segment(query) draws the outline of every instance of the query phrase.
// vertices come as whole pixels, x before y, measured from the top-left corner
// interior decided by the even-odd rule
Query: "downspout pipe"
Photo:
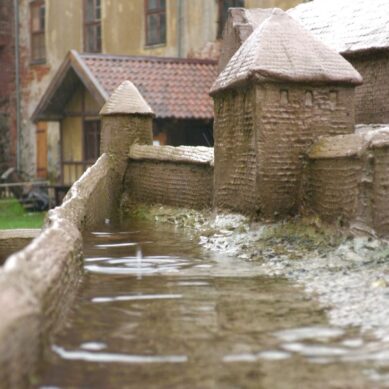
[[[14,0],[14,41],[15,71],[15,85],[16,89],[15,93],[16,101],[16,160],[16,168],[19,172],[21,167],[20,160],[20,150],[21,116],[20,112],[21,108],[20,85],[20,52],[19,45],[20,41],[19,30],[19,0]]]
[[[180,59],[181,58],[185,56],[185,50],[184,46],[185,42],[184,29],[184,24],[185,20],[184,15],[184,1],[186,0],[176,0],[177,2],[177,45],[178,51],[177,55]]]

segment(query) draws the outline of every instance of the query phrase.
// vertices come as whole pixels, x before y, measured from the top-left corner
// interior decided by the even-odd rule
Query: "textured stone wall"
[[[256,184],[256,148],[254,127],[255,123],[255,92],[251,89],[238,92],[229,92],[216,96],[214,100],[215,112],[214,135],[215,171],[214,205],[219,208],[224,208],[247,213],[251,213],[256,210],[257,205]]]
[[[287,84],[267,84],[258,87],[256,96],[257,106],[257,136],[256,140],[257,150],[257,185],[261,210],[264,215],[268,217],[283,215],[296,212],[301,201],[301,184],[303,169],[303,156],[307,149],[319,136],[347,134],[354,132],[354,88],[326,87],[317,87]]]
[[[138,144],[152,144],[152,119],[150,115],[131,115],[133,116],[116,114],[111,116],[108,115],[103,117],[101,136],[101,151],[110,154],[115,153],[118,159],[126,160],[130,145],[135,143]]]
[[[327,221],[349,222],[355,218],[358,212],[360,183],[362,168],[362,162],[360,158],[348,157],[350,158],[320,159],[311,161],[309,169],[309,189],[308,203],[309,207]]]
[[[303,155],[314,140],[320,136],[345,134],[354,132],[354,88],[338,87],[315,87],[308,85],[267,83],[257,85],[248,90],[240,90],[221,93],[215,97],[215,124],[214,128],[215,148],[215,205],[219,208],[224,208],[249,213],[257,213],[269,218],[296,212],[301,201],[303,164]]]
[[[64,200],[63,205],[50,211],[41,234],[23,250],[8,258],[0,271],[0,387],[28,387],[29,376],[35,369],[38,359],[41,355],[43,339],[53,334],[61,324],[77,289],[82,272],[81,251],[82,247],[81,231],[99,224],[112,215],[113,210],[119,208],[115,202],[120,189],[116,174],[112,171],[110,159],[105,153],[73,186]]]
[[[347,58],[362,76],[364,81],[362,85],[356,88],[356,123],[389,123],[389,109],[388,105],[389,97],[389,52],[381,52],[383,53],[370,54],[366,56],[356,56]]]
[[[198,209],[211,207],[212,203],[213,187],[213,169],[210,165],[162,161],[131,161],[130,159],[125,179],[125,192],[132,199],[138,202],[147,203],[159,203],[174,206]]]
[[[389,147],[385,147],[374,149],[374,168],[373,191],[373,217],[374,229],[381,235],[389,236]]]

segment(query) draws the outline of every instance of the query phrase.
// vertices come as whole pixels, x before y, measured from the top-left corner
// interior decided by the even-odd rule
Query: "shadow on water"
[[[372,368],[367,362],[351,358],[364,341],[351,332],[329,326],[323,310],[300,290],[283,279],[267,278],[260,275],[260,264],[206,255],[190,237],[171,228],[136,222],[118,229],[106,227],[85,235],[85,276],[73,309],[62,331],[55,339],[42,364],[38,387],[169,388],[373,388],[368,376]]]

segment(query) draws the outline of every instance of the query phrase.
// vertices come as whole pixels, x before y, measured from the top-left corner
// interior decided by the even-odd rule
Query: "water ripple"
[[[188,357],[176,355],[164,356],[163,355],[159,356],[149,355],[145,356],[139,355],[133,355],[109,353],[95,353],[84,351],[69,351],[59,346],[53,345],[52,350],[62,358],[68,360],[78,360],[90,362],[107,363],[121,363],[136,364],[159,363],[184,363],[188,361]]]

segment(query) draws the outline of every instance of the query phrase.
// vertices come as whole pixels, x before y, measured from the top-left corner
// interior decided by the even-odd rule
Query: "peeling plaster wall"
[[[46,1],[46,53],[46,59],[45,63],[35,64],[31,63],[30,21],[29,0],[20,0],[20,45],[21,75],[22,117],[20,143],[21,169],[32,176],[36,175],[36,128],[30,119],[41,97],[48,86],[50,81],[70,48],[82,50],[82,30],[70,26],[82,25],[82,11],[78,1]],[[55,175],[58,161],[49,160],[49,174]],[[48,147],[55,147],[54,144]]]
[[[0,65],[1,69],[0,76],[0,172],[4,172],[6,168],[14,164],[16,152],[16,133],[15,112],[16,108],[15,93],[14,46],[14,37],[13,6],[12,0],[2,0],[0,3]]]

